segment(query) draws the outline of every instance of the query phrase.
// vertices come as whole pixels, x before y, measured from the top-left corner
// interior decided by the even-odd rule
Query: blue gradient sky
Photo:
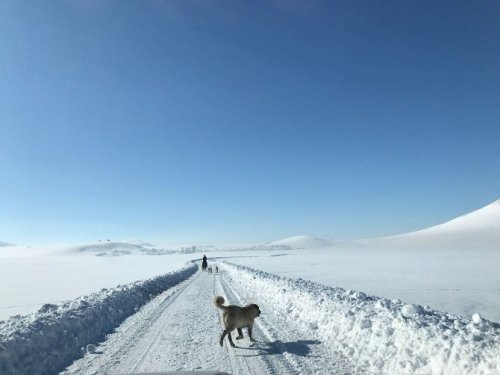
[[[138,238],[162,244],[197,243],[218,244],[264,242],[302,233],[327,238],[359,238],[400,233],[435,225],[500,198],[500,4],[496,1],[469,2],[429,1],[255,1],[63,1],[41,2],[7,0],[0,2],[0,240],[25,244],[40,244]]]

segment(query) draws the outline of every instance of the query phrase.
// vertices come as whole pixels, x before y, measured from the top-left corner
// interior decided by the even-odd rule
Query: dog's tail
[[[223,306],[225,299],[221,296],[216,296],[214,300],[214,304],[217,305],[215,306],[223,310],[226,310],[226,306]]]

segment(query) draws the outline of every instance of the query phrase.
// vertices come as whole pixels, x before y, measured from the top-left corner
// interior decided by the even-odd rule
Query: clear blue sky
[[[264,242],[302,233],[327,238],[359,238],[400,233],[427,227],[480,207],[500,197],[500,4],[496,1],[234,1],[31,1],[3,0],[0,7],[0,240],[24,244],[45,244],[138,238],[158,243],[203,243],[214,244]]]

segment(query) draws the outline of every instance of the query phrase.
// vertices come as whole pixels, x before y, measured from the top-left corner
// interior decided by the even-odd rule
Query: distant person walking
[[[207,259],[206,255],[204,255],[202,259],[202,271],[204,271],[207,267],[208,266]]]

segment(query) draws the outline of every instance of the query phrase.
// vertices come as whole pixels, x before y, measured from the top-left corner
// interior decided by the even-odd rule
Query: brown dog
[[[251,341],[255,341],[252,336],[252,331],[255,318],[259,316],[261,312],[258,305],[254,304],[250,304],[243,307],[232,305],[224,306],[225,299],[221,296],[217,296],[214,300],[215,305],[220,309],[224,311],[223,316],[223,320],[225,328],[220,338],[220,345],[223,346],[223,339],[227,334],[231,346],[235,348],[235,346],[232,340],[231,333],[236,328],[238,332],[237,340],[242,339],[243,335],[242,328],[248,328],[248,334]]]

